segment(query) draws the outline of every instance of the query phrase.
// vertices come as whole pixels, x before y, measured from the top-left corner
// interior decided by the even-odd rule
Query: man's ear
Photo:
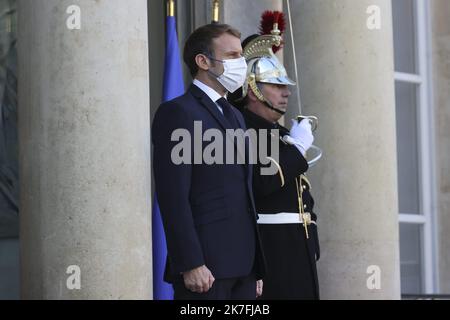
[[[249,86],[248,91],[248,97],[250,101],[258,101],[258,99],[252,89]]]
[[[210,66],[209,65],[208,60],[206,56],[202,54],[198,54],[195,58],[195,61],[199,69],[205,71],[209,70]]]

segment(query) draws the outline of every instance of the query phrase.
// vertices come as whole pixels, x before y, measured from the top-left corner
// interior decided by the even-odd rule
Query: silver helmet
[[[253,74],[255,78],[256,82],[265,83],[277,84],[284,85],[296,85],[296,82],[290,79],[287,74],[285,67],[281,63],[275,55],[271,57],[264,56],[260,58],[256,58],[248,62],[248,68],[247,77]]]
[[[262,35],[257,37],[251,41],[245,46],[243,55],[246,59],[248,67],[246,81],[243,87],[242,98],[246,97],[248,93],[248,88],[250,87],[258,99],[266,103],[271,107],[273,107],[270,101],[265,98],[256,83],[265,83],[295,86],[296,85],[295,81],[291,80],[288,76],[285,68],[273,52],[272,47],[281,45],[282,38],[281,37],[278,30],[274,30],[271,35]]]

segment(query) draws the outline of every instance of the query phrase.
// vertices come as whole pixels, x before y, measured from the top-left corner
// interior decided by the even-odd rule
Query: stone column
[[[398,299],[400,295],[400,282],[397,187],[395,109],[393,65],[392,17],[390,0],[338,0],[299,0],[291,2],[300,78],[300,86],[303,103],[303,114],[319,116],[319,125],[315,143],[324,150],[323,159],[310,172],[319,221],[319,234],[322,252],[319,268],[322,299]],[[381,10],[381,30],[369,30],[366,23],[369,16],[365,11],[374,4]],[[366,282],[372,274],[367,273],[369,266],[379,267],[381,289],[369,289]],[[289,63],[292,59],[287,55],[285,61]],[[293,110],[292,115],[298,114],[298,110]],[[288,71],[293,72],[292,64]]]
[[[20,207],[21,267],[21,296],[26,299],[151,299],[151,235],[149,93],[147,0],[75,1],[80,11],[81,29],[69,30],[68,26],[76,22],[76,11],[65,12],[75,2],[66,0],[18,0],[19,22],[19,123],[21,194]],[[66,283],[77,286],[77,266],[80,271],[81,288],[69,290]],[[71,275],[66,273],[69,266],[76,266]]]
[[[434,99],[435,138],[436,166],[436,176],[438,180],[437,191],[437,231],[438,250],[437,254],[439,271],[439,285],[440,293],[447,294],[450,292],[450,253],[448,249],[450,245],[450,214],[450,128],[448,124],[450,120],[450,93],[448,89],[450,86],[450,26],[448,22],[450,10],[450,2],[443,0],[430,1],[430,12],[432,24],[431,42],[432,46],[433,75],[432,84]]]

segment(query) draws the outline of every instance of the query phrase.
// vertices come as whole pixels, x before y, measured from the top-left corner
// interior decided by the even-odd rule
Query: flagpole
[[[167,16],[172,17],[176,16],[175,15],[175,4],[174,0],[167,0]]]
[[[219,23],[220,19],[220,1],[218,0],[213,0],[212,17],[212,23],[215,24]]]

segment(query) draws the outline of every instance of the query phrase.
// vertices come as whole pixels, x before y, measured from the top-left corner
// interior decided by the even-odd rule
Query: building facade
[[[9,0],[2,2],[0,21],[3,46],[1,74],[2,99],[0,173],[0,298],[65,299],[152,299],[151,284],[151,163],[150,122],[161,101],[166,1]],[[322,299],[399,299],[402,295],[450,294],[450,128],[445,120],[450,120],[450,5],[447,0],[290,0],[293,28],[285,34],[286,43],[282,54],[289,73],[293,75],[295,54],[298,69],[302,114],[319,116],[319,126],[314,143],[324,150],[323,158],[309,172],[316,201],[322,254],[318,266]],[[244,37],[257,32],[261,13],[266,9],[287,11],[287,0],[222,0],[220,20],[241,29]],[[211,21],[211,0],[183,0],[176,3],[180,47],[195,28]],[[287,119],[299,114],[299,97],[294,90]],[[17,103],[13,100],[14,74],[18,80]],[[21,180],[7,179],[6,172],[18,172]],[[71,282],[78,271],[81,276],[81,287]],[[185,70],[185,82],[190,83],[189,73]]]

